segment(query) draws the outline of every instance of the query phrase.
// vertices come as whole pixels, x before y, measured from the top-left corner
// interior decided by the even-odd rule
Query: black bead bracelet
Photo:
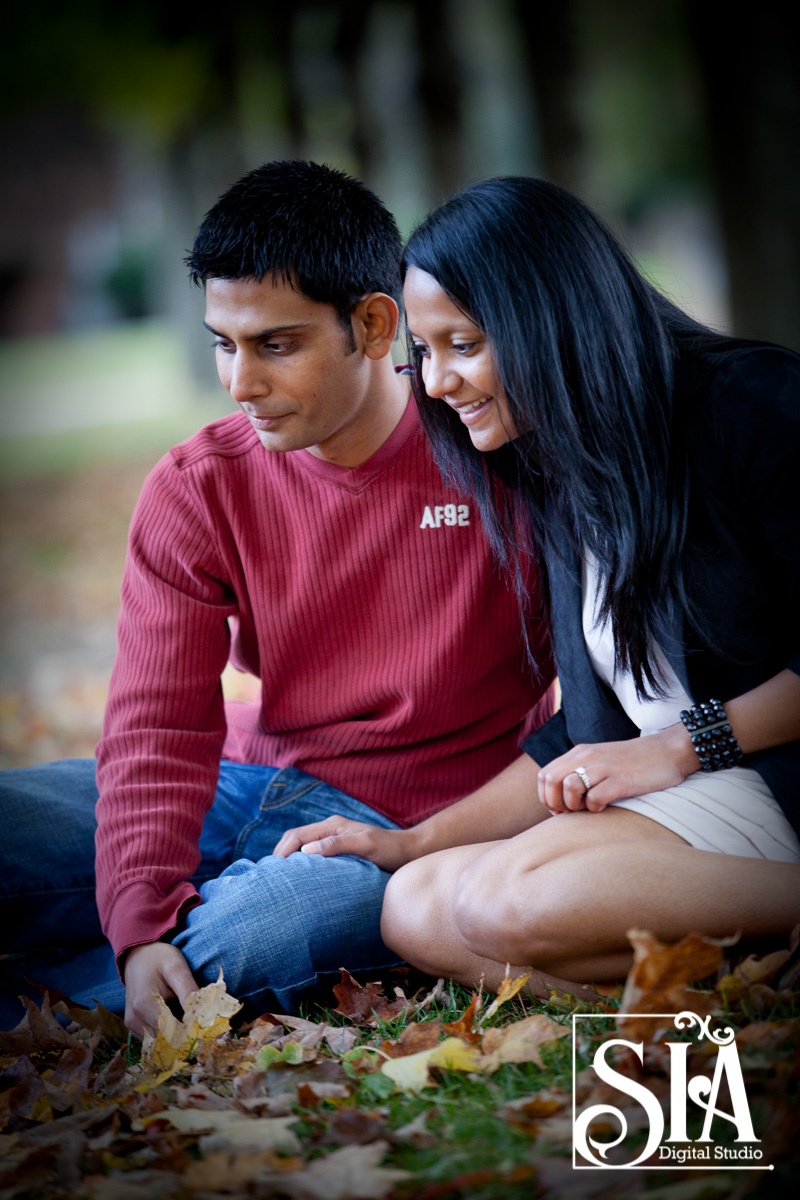
[[[729,723],[722,702],[712,699],[693,706],[690,710],[681,711],[680,718],[689,733],[703,770],[709,772],[735,766],[743,760],[743,755]]]

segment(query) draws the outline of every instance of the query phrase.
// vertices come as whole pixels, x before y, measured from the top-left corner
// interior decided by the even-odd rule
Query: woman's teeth
[[[485,398],[476,401],[468,405],[461,407],[459,411],[463,413],[469,413],[474,411],[481,407],[488,402],[490,398]]]

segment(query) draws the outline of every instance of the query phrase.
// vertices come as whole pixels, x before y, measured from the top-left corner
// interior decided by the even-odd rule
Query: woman
[[[721,337],[688,318],[643,281],[609,231],[573,196],[542,180],[507,178],[475,183],[432,214],[411,237],[405,256],[405,301],[423,419],[443,469],[477,497],[499,556],[520,579],[519,557],[535,546],[548,591],[563,709],[523,746],[524,756],[483,789],[410,831],[375,830],[336,819],[289,833],[278,852],[357,853],[395,871],[384,902],[383,937],[392,948],[422,969],[497,986],[506,962],[544,969],[570,979],[598,981],[622,976],[631,961],[627,929],[641,926],[670,941],[696,929],[708,934],[765,936],[789,930],[800,918],[800,635],[800,524],[793,472],[800,447],[800,360],[789,351]]]

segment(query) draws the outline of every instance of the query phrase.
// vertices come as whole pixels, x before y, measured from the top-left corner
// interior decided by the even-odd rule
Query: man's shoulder
[[[213,468],[214,462],[239,459],[250,455],[261,446],[251,426],[241,413],[232,413],[206,425],[188,439],[173,447],[166,457],[173,467],[184,470],[206,463]]]

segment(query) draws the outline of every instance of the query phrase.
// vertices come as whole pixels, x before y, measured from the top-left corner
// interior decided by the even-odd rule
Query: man
[[[25,964],[28,977],[83,998],[123,1006],[114,960],[124,979],[126,1023],[136,1032],[157,1019],[154,993],[179,1000],[223,969],[228,989],[253,1008],[291,1009],[330,972],[386,967],[396,960],[381,942],[378,921],[387,874],[356,856],[273,855],[285,831],[336,814],[393,828],[414,824],[494,777],[516,754],[523,720],[550,683],[549,659],[540,625],[529,635],[544,668],[536,680],[526,665],[517,601],[494,567],[476,512],[443,481],[429,454],[404,377],[390,363],[398,318],[400,240],[392,218],[372,193],[343,174],[310,162],[268,163],[236,183],[205,216],[188,260],[192,277],[206,289],[206,317],[221,380],[240,409],[169,452],[147,480],[134,517],[123,587],[118,650],[97,764],[97,897],[102,933],[92,906],[95,787],[93,762],[66,763],[6,773],[2,927],[14,931],[7,950],[41,954]],[[224,706],[219,677],[229,657],[262,680],[259,704]]]

